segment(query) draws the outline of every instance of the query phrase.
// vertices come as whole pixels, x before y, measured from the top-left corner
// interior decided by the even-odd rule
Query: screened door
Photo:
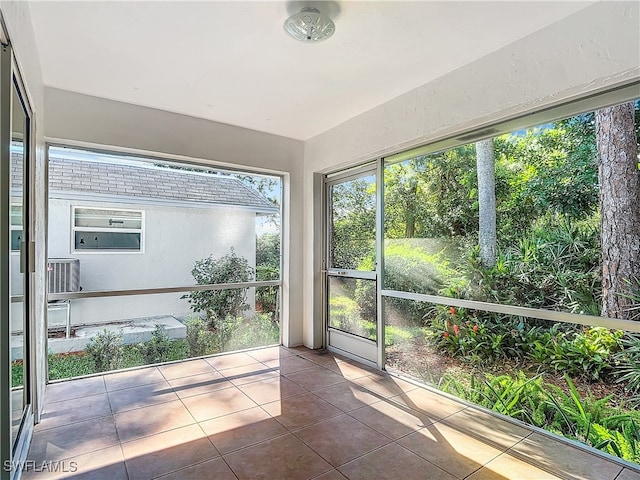
[[[326,305],[327,345],[329,349],[377,365],[379,335],[377,307],[377,257],[376,244],[377,207],[376,192],[377,184],[376,166],[370,166],[326,180],[327,233],[326,264]]]

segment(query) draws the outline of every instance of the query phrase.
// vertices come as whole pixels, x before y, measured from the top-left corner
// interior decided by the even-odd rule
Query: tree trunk
[[[495,168],[493,139],[487,139],[476,143],[476,155],[478,186],[479,212],[479,236],[480,258],[484,266],[490,267],[495,266],[497,245],[496,224]]]
[[[640,180],[638,168],[638,149],[634,123],[634,103],[628,103],[596,111],[596,135],[598,154],[598,171],[600,191],[602,270],[602,316],[617,318],[630,318],[635,301],[627,297],[631,292],[631,287],[640,277]]]
[[[416,183],[410,187],[406,193],[405,216],[405,238],[414,238],[415,234],[416,218],[416,213],[417,203],[416,198],[418,190]]]

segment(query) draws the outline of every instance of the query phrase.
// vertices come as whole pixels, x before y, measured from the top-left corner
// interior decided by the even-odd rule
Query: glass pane
[[[75,231],[75,250],[119,250],[138,251],[141,247],[141,233],[115,232],[105,232]]]
[[[386,369],[395,370],[471,402],[616,455],[632,462],[638,462],[637,450],[624,446],[637,444],[637,419],[640,396],[638,361],[640,350],[640,336],[606,328],[582,326],[407,300],[384,297]]]
[[[12,444],[16,439],[22,422],[23,414],[27,402],[26,393],[24,387],[27,374],[28,348],[25,335],[25,303],[23,297],[25,290],[26,276],[24,272],[25,260],[22,253],[10,255],[10,313],[11,351],[10,356],[12,365],[11,386],[11,402]],[[24,165],[26,153],[26,118],[22,104],[14,84],[12,100],[12,140],[10,148],[11,176],[10,180],[11,200],[11,208],[10,225],[18,226],[25,225],[24,212],[23,208],[25,191],[24,187],[25,169]],[[11,230],[11,249],[17,252],[21,252],[22,230]]]
[[[23,226],[22,209],[22,205],[11,205],[11,226]],[[16,155],[22,147],[17,143],[14,146]],[[16,176],[20,174],[19,166],[18,168],[16,164],[16,168],[15,172]]]
[[[128,290],[264,280],[280,280],[281,262],[280,206],[282,201],[282,178],[274,176],[219,171],[188,165],[172,165],[157,159],[144,159],[50,146],[49,153],[49,292]],[[165,319],[181,332],[170,339],[186,345],[188,328],[198,355],[279,343],[280,307],[280,286],[216,291],[68,300],[67,306],[51,303],[49,335],[66,337],[67,307],[72,335],[85,326],[93,332],[110,331],[143,321],[153,330],[156,320]],[[50,338],[49,345],[58,342],[58,338]]]
[[[376,313],[377,309],[376,294],[376,280],[370,280],[328,276],[329,300],[329,327],[337,329],[375,341],[377,340],[377,326]]]
[[[75,227],[91,227],[114,228],[142,229],[142,212],[135,212],[111,210],[102,210],[82,208],[75,208]]]
[[[388,289],[599,316],[603,307],[603,291],[621,305],[615,317],[633,317],[640,278],[635,259],[625,275],[607,281],[619,284],[618,293],[602,288],[602,278],[617,270],[618,257],[628,258],[625,251],[638,243],[637,236],[623,241],[622,230],[610,224],[611,233],[618,238],[610,268],[603,264],[600,227],[603,217],[598,195],[603,190],[598,177],[598,144],[594,124],[594,114],[586,114],[388,165],[384,169],[385,259],[384,288]],[[631,206],[618,210],[610,204],[606,210],[618,212],[613,217],[628,215],[631,222]],[[630,175],[638,175],[635,154],[619,157],[631,158]],[[626,205],[638,205],[638,193],[629,193]]]
[[[79,299],[48,303],[48,328],[49,376],[50,380],[86,375],[99,372],[201,356],[242,349],[280,344],[280,325],[279,308],[265,309],[259,312],[247,309],[221,319],[202,315],[191,312],[189,300],[181,293]],[[256,295],[254,289],[232,289],[214,292],[199,292],[211,299],[223,301],[243,297],[250,303]],[[100,323],[96,322],[96,312],[101,312]],[[279,288],[273,295],[279,298]],[[15,362],[13,374],[18,373]]]
[[[376,236],[376,177],[372,175],[331,186],[329,194],[330,216],[330,256],[329,263],[331,268],[374,271],[376,267],[375,240]]]
[[[20,251],[20,243],[21,245],[23,231],[21,230],[13,230],[12,228],[11,233],[11,250],[14,251]]]

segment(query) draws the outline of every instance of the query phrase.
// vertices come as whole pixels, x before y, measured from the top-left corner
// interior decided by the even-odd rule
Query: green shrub
[[[271,316],[267,314],[256,314],[250,318],[244,318],[240,317],[234,325],[229,337],[223,345],[224,351],[230,351],[271,345],[280,343],[280,335],[279,322],[271,320]]]
[[[170,361],[171,341],[166,333],[164,324],[156,324],[150,340],[146,342],[138,344],[137,348],[145,360],[146,364],[158,363]]]
[[[608,405],[610,398],[596,399],[592,395],[581,396],[570,378],[565,375],[568,392],[557,386],[544,382],[540,375],[529,378],[522,372],[518,372],[515,376],[482,374],[478,377],[447,374],[441,379],[440,386],[442,390],[474,403],[563,436],[577,440],[632,462],[640,461],[640,413],[636,411],[628,411]]]
[[[616,382],[625,384],[625,389],[633,394],[632,400],[637,406],[640,405],[640,335],[628,334],[621,339],[623,349],[614,355],[614,374],[617,378]]]
[[[247,288],[233,288],[235,289],[200,291],[194,291],[181,298],[187,298],[193,311],[197,313],[203,313],[207,319],[212,329],[216,329],[216,321],[230,316],[236,317],[250,308],[246,302]],[[200,285],[248,282],[254,278],[254,270],[245,258],[237,256],[232,247],[230,253],[218,259],[214,259],[210,256],[202,260],[196,261],[192,273],[196,283]]]
[[[215,335],[207,327],[207,322],[199,317],[191,317],[186,322],[186,339],[190,358],[191,357],[197,357],[206,355],[216,353],[216,346]]]
[[[96,373],[121,368],[123,357],[123,334],[110,331],[105,328],[104,330],[93,337],[85,348],[85,351],[89,356],[94,365]]]
[[[601,327],[591,327],[582,332],[577,334],[572,338],[560,337],[560,341],[555,344],[553,353],[550,354],[549,361],[554,370],[568,374],[573,377],[579,376],[591,380],[597,380],[611,371],[614,354],[621,349],[621,339],[624,333],[623,331],[614,331]]]

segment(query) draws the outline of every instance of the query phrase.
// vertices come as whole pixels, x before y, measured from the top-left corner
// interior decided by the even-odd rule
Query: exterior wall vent
[[[48,259],[48,293],[55,293],[78,292],[80,289],[80,270],[79,259]]]

